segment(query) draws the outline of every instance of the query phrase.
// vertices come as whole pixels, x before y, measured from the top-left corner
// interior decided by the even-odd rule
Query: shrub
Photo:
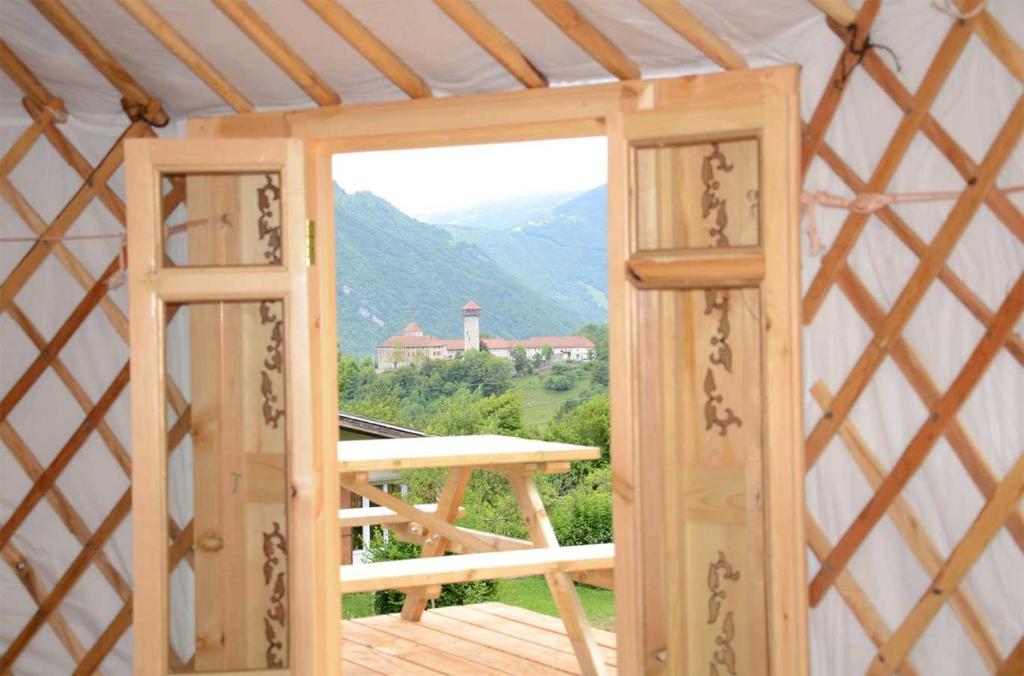
[[[440,607],[463,605],[490,601],[496,599],[498,582],[493,580],[443,585],[439,598],[433,602],[433,606]],[[418,545],[401,542],[392,537],[386,541],[380,534],[373,534],[368,552],[370,561],[374,562],[415,558],[419,556],[420,549]],[[374,609],[377,614],[387,614],[400,612],[406,594],[393,590],[382,590],[374,593]]]
[[[546,389],[557,391],[566,391],[572,388],[573,384],[572,380],[567,375],[551,375],[543,378],[543,384]]]
[[[560,544],[565,545],[596,544],[612,542],[612,507],[610,467],[599,467],[591,471],[568,493],[556,499],[548,510]]]

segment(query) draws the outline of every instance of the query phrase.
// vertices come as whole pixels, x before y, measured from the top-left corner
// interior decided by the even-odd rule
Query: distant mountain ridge
[[[537,194],[499,200],[491,200],[474,204],[469,207],[421,215],[420,220],[434,225],[445,225],[492,230],[501,230],[524,226],[548,216],[555,208],[578,196],[581,192],[557,192],[537,195]]]
[[[571,308],[588,322],[604,323],[607,319],[607,185],[602,185],[565,201],[537,220],[504,230],[494,230],[448,225],[444,226],[456,240],[473,243],[520,281],[562,306]]]
[[[409,217],[382,198],[368,192],[347,193],[338,186],[334,186],[337,271],[339,348],[346,354],[369,357],[386,337],[398,334],[407,323],[417,321],[426,333],[442,337],[462,336],[461,306],[471,298],[483,307],[481,331],[506,338],[525,338],[537,335],[565,335],[593,319],[588,314],[523,280],[529,274],[512,270],[479,245],[452,236],[447,230]],[[566,237],[557,226],[552,232],[542,231],[550,242],[557,243]],[[502,258],[516,268],[515,256]],[[551,212],[568,207],[575,199]],[[571,208],[565,216],[571,218]]]

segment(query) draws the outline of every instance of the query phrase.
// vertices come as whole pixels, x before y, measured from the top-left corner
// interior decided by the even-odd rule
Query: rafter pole
[[[654,14],[663,22],[705,55],[723,68],[735,70],[749,68],[745,58],[730,45],[715,34],[677,0],[639,0],[641,4]]]
[[[322,106],[341,104],[341,100],[338,94],[323,80],[298,55],[244,0],[211,0],[215,5],[302,89],[317,103]]]
[[[39,81],[34,75],[9,47],[6,43],[0,40],[0,68],[15,82],[25,95],[41,108],[49,108],[54,111],[55,118],[59,123],[67,120],[67,111],[62,100],[55,98]]]
[[[588,21],[566,0],[532,0],[533,4],[554,23],[572,40],[612,74],[622,80],[631,80],[640,79],[641,75],[639,67],[632,61],[602,33]]]
[[[857,15],[857,11],[844,0],[809,0],[810,3],[819,9],[829,17],[844,26],[852,24],[856,21]]]
[[[131,104],[148,108],[156,101],[121,65],[71,12],[58,0],[32,0],[33,4],[48,21],[102,74],[125,98]],[[154,110],[146,111],[150,121],[158,125],[165,124],[168,118],[162,107],[158,103]]]
[[[118,0],[121,7],[143,26],[212,90],[238,113],[245,113],[254,111],[252,104],[237,90],[208,62],[168,23],[144,0]]]
[[[319,15],[321,19],[344,39],[385,76],[412,98],[428,98],[432,96],[431,88],[404,62],[351,13],[334,0],[304,0],[307,5]]]
[[[450,17],[472,39],[514,77],[527,88],[538,88],[548,86],[548,80],[502,32],[476,9],[468,0],[434,0],[436,5]]]
[[[801,151],[801,166],[802,174],[805,178],[810,166],[821,145],[835,115],[854,69],[859,65],[862,59],[862,53],[868,41],[871,29],[881,6],[880,0],[867,0],[861,7],[854,20],[847,29],[849,33],[845,48],[838,59],[832,74],[809,122],[804,128]],[[834,21],[829,20],[830,25],[835,26]]]

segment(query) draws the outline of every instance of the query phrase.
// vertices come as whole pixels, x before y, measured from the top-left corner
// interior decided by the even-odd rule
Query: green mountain
[[[481,331],[506,338],[525,338],[536,335],[568,334],[588,318],[527,285],[498,264],[489,254],[471,242],[458,241],[443,229],[409,217],[382,198],[368,192],[348,193],[334,186],[338,304],[338,332],[341,352],[358,356],[373,356],[376,346],[387,337],[398,334],[408,322],[417,322],[428,335],[457,338],[462,336],[461,306],[474,299],[483,309]]]
[[[560,306],[571,308],[588,322],[602,323],[607,321],[607,186],[600,186],[560,204],[541,217],[512,228],[496,230],[450,225],[444,227],[459,241],[473,243],[520,281],[541,293]]]

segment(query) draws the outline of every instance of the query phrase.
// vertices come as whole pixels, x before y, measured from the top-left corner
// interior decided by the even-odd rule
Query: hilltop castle
[[[552,361],[586,361],[590,359],[595,346],[589,339],[581,336],[545,336],[529,338],[524,340],[507,340],[499,338],[480,338],[480,327],[481,307],[471,300],[462,308],[464,334],[462,339],[444,339],[426,335],[417,323],[410,323],[403,330],[401,335],[389,337],[377,347],[377,371],[381,372],[436,359],[454,359],[467,351],[484,349],[494,356],[509,359],[513,359],[513,349],[522,345],[528,358],[543,352],[545,345],[552,349]]]

